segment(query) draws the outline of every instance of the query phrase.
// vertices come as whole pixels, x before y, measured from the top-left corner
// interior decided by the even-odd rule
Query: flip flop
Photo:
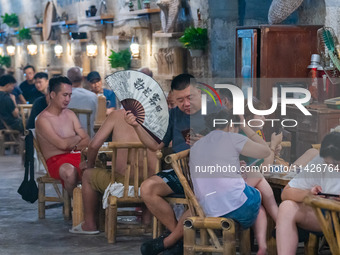
[[[81,222],[80,224],[74,227],[71,228],[73,229],[69,229],[69,232],[74,234],[91,235],[95,235],[100,233],[101,232],[97,230],[93,231],[87,231],[82,229],[82,224],[85,222]]]

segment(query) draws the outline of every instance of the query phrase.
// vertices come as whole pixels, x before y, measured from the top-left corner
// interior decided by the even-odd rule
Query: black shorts
[[[157,172],[157,176],[161,177],[166,184],[172,189],[175,194],[184,194],[184,191],[182,186],[174,170],[172,169],[168,169],[170,170],[164,170],[158,173]]]

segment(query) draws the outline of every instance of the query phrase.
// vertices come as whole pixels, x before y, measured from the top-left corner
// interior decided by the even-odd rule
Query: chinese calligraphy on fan
[[[138,77],[134,83],[134,87],[139,91],[142,90],[143,95],[147,98],[149,99],[149,101],[150,105],[155,106],[156,113],[162,111],[162,107],[158,104],[157,104],[161,99],[158,93],[153,93],[152,95],[152,89],[148,88],[149,87],[145,88],[145,84],[143,79]]]

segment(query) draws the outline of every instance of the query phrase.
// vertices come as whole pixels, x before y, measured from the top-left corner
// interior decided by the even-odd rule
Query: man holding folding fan
[[[84,209],[84,222],[83,222],[69,230],[71,233],[78,234],[85,234],[90,235],[99,233],[97,223],[100,194],[103,194],[110,184],[111,180],[111,170],[95,167],[95,163],[98,152],[103,143],[112,135],[112,142],[129,143],[139,143],[141,142],[133,128],[124,121],[125,115],[125,109],[120,109],[111,112],[101,126],[101,127],[89,144],[87,155],[87,161],[82,163],[83,176],[82,179],[82,193]],[[118,150],[117,155],[115,178],[117,183],[124,183],[124,177],[127,166],[127,160],[128,152],[125,150]],[[147,151],[148,172],[148,177],[154,174],[157,158],[155,153],[149,150]],[[151,222],[151,215],[145,210],[143,209],[142,222],[147,225]],[[139,71],[150,76],[152,73],[149,69],[145,68]],[[139,162],[139,166],[143,166],[143,162]]]
[[[190,148],[192,144],[202,137],[205,126],[204,116],[200,113],[201,107],[201,90],[194,85],[194,77],[189,74],[182,74],[175,77],[171,84],[171,92],[177,107],[170,110],[169,117],[169,123],[167,131],[163,140],[159,145],[136,121],[136,117],[129,111],[127,111],[125,120],[134,128],[142,142],[151,150],[157,150],[168,146],[172,141],[172,148],[174,152],[179,152]],[[142,183],[141,188],[141,195],[148,209],[171,231],[170,235],[157,238],[142,244],[141,251],[143,255],[148,254],[148,255],[157,254],[163,251],[163,254],[183,254],[183,243],[181,239],[183,235],[183,222],[189,213],[184,213],[179,221],[176,220],[175,215],[171,206],[163,197],[174,193],[179,194],[185,194],[176,174],[173,169],[169,170],[165,170],[151,177]],[[219,109],[208,109],[209,113],[217,111]]]

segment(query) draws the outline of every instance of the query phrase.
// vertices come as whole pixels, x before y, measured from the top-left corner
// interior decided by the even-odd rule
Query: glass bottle
[[[309,86],[308,88],[311,94],[312,99],[314,103],[317,103],[318,101],[318,86],[317,73],[317,69],[320,65],[320,55],[316,54],[312,54],[311,59],[311,64],[307,67],[309,70],[308,74],[309,82]]]

